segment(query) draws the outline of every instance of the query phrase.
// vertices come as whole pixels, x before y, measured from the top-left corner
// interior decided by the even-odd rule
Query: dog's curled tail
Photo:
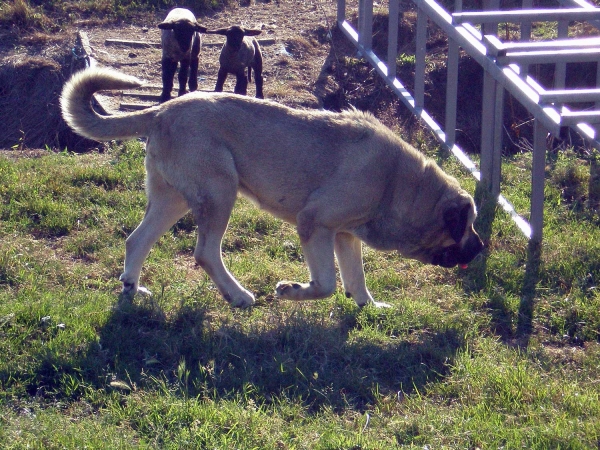
[[[106,141],[116,139],[129,139],[143,136],[147,136],[148,118],[154,114],[149,110],[111,116],[101,116],[94,111],[91,105],[92,98],[94,93],[101,90],[119,90],[135,88],[141,86],[142,82],[136,78],[110,69],[102,68],[91,68],[76,73],[65,85],[62,91],[60,102],[63,117],[67,123],[74,131],[83,136],[96,141]]]

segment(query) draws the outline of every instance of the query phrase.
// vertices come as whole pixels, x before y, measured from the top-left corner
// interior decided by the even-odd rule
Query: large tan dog
[[[75,75],[64,87],[61,102],[64,119],[78,134],[99,141],[147,137],[146,160],[148,204],[144,220],[126,241],[125,271],[121,277],[124,295],[132,295],[143,288],[138,285],[143,262],[154,243],[190,209],[199,228],[194,256],[231,305],[244,308],[254,303],[254,296],[240,285],[224,266],[221,255],[221,243],[238,191],[277,217],[296,225],[311,278],[309,283],[281,281],[275,289],[280,298],[297,300],[323,298],[331,295],[336,287],[335,253],[346,294],[361,306],[374,301],[365,285],[360,241],[376,249],[397,251],[402,255],[424,262],[449,267],[468,264],[484,247],[472,226],[476,214],[473,199],[455,180],[394,134],[370,114],[357,111],[333,112],[296,110],[272,102],[229,94],[196,92],[147,110],[111,116],[98,116],[91,107],[92,94],[99,90],[131,89],[140,85],[140,80],[106,69],[89,69]]]

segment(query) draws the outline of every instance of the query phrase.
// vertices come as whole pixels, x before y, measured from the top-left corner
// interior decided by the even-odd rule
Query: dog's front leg
[[[355,300],[356,304],[360,307],[371,304],[377,307],[390,307],[388,304],[374,301],[366,286],[362,257],[362,245],[360,240],[351,234],[342,232],[336,234],[335,241],[335,251],[346,296]]]
[[[282,281],[277,284],[276,289],[276,294],[279,298],[293,300],[304,300],[324,298],[328,297],[334,293],[336,286],[336,277],[334,257],[334,232],[327,228],[316,226],[309,224],[310,230],[307,230],[303,223],[299,222],[298,229],[305,258],[309,267],[311,278],[310,283],[300,283],[289,281]]]

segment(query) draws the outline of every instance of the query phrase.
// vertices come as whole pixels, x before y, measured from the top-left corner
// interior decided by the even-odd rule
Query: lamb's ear
[[[458,244],[462,239],[466,230],[471,206],[470,204],[467,204],[462,207],[448,209],[444,214],[444,219],[447,229],[448,229],[453,240]]]
[[[174,22],[162,22],[158,24],[158,28],[164,30],[172,30],[174,26]]]
[[[246,36],[254,36],[258,35],[262,33],[262,30],[258,29],[245,29],[244,34]]]
[[[220,28],[222,29],[211,30],[207,30],[203,33],[209,34],[213,34],[226,35],[227,33],[228,28]]]
[[[197,21],[194,26],[195,31],[202,33],[206,33],[207,31],[207,27],[200,25]]]

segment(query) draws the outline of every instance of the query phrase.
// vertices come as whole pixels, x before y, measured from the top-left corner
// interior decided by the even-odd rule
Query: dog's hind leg
[[[244,308],[252,305],[255,300],[253,295],[241,286],[224,265],[222,258],[221,244],[237,194],[237,181],[224,179],[220,182],[213,179],[210,183],[206,183],[211,187],[197,190],[198,194],[195,199],[189,201],[198,227],[198,235],[194,256],[198,264],[204,269],[226,300],[231,306]]]
[[[180,193],[164,181],[161,176],[148,169],[147,183],[148,202],[144,219],[138,227],[131,233],[126,242],[125,269],[119,280],[123,282],[123,295],[131,298],[138,290],[149,293],[146,289],[139,286],[139,280],[142,266],[154,243],[189,210],[188,204]]]
[[[336,233],[335,242],[335,251],[346,296],[354,299],[358,306],[362,307],[368,304],[372,304],[378,307],[387,307],[390,305],[383,303],[374,301],[365,284],[365,279],[362,256],[362,245],[360,240],[349,233]]]

